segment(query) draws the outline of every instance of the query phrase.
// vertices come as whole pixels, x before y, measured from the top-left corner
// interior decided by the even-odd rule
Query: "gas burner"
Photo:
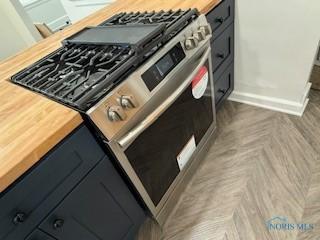
[[[179,10],[173,11],[174,10],[155,12],[156,11],[148,12],[133,12],[127,13],[123,12],[116,15],[102,23],[100,26],[115,25],[120,25],[141,24],[152,24],[163,23],[167,24],[167,28],[174,24],[176,22],[182,17],[183,17],[188,14],[197,14],[196,10],[188,10],[184,11],[180,9]]]
[[[133,53],[130,49],[119,46],[74,46],[70,47],[65,47],[58,50],[50,55],[45,59],[35,64],[18,75],[14,76],[13,81],[33,90],[55,98],[73,106],[86,106],[85,102],[88,100],[86,96],[99,87],[102,91],[115,83],[117,79],[111,78],[112,74],[131,58]]]
[[[192,9],[184,10],[179,9],[177,10],[164,11],[156,12],[155,11],[149,12],[132,12],[128,13],[124,12],[118,14],[112,17],[98,26],[126,25],[137,25],[160,24],[166,24],[166,37],[164,43],[168,41],[178,33],[199,15],[198,11],[196,9]]]

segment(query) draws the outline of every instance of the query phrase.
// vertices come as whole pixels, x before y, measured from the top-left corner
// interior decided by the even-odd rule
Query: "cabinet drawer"
[[[234,0],[225,0],[222,2],[210,12],[207,14],[207,18],[209,23],[211,26],[213,32],[213,36],[214,38],[219,35],[224,29],[234,21]]]
[[[224,72],[220,77],[215,84],[215,100],[216,106],[219,106],[223,100],[224,99],[231,93],[233,89],[234,75],[234,64],[232,63],[226,68]]]
[[[86,127],[81,127],[60,144],[46,157],[36,166],[27,173],[0,197],[0,239],[23,239],[48,213],[82,178],[86,174],[90,171],[98,161],[102,159],[104,155],[101,149],[97,148],[97,144]]]
[[[104,158],[88,175],[43,222],[40,226],[41,230],[60,240],[82,239],[91,240],[105,240],[109,239],[116,240],[128,240],[133,239],[136,232],[145,217],[144,212],[135,199],[122,179],[113,166],[108,158]]]
[[[233,61],[234,55],[234,27],[232,23],[220,36],[213,40],[211,40],[212,56],[212,63],[213,73],[214,73],[219,70],[222,70],[218,68],[223,68],[227,66]],[[220,73],[214,74],[214,77],[221,74],[221,72]]]

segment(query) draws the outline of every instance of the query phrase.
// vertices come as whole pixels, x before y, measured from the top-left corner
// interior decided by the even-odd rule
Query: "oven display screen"
[[[162,77],[167,74],[174,65],[174,63],[170,55],[169,54],[167,55],[163,58],[156,64],[156,68],[157,68],[161,77]]]
[[[176,45],[171,49],[159,60],[153,65],[145,72],[142,74],[142,78],[144,82],[150,91],[152,91],[178,64],[185,58],[185,54],[183,49],[180,43]]]

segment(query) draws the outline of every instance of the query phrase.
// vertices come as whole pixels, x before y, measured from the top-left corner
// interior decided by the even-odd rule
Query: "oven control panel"
[[[186,56],[180,43],[176,45],[165,55],[153,65],[145,72],[142,74],[142,78],[148,88],[150,92],[167,76],[169,72],[177,66],[185,57]]]

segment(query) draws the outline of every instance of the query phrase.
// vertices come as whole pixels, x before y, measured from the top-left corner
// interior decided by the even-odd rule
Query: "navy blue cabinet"
[[[213,33],[213,37],[211,41],[213,73],[215,93],[215,97],[216,109],[220,108],[224,101],[230,95],[234,88],[234,4],[235,4],[234,0],[223,0],[220,4],[207,14],[208,21],[211,26]]]
[[[64,239],[100,239],[131,239],[144,217],[144,212],[104,152],[86,127],[82,126],[59,144],[36,165],[4,192],[0,196],[0,240],[14,240],[25,239],[29,240]]]
[[[111,164],[108,159],[103,159],[98,165],[76,188],[47,218],[40,226],[43,231],[60,240],[80,239],[87,240],[99,240],[103,239],[122,240],[129,240],[133,239],[137,229],[144,219],[144,215],[136,201],[130,193],[122,180]]]

